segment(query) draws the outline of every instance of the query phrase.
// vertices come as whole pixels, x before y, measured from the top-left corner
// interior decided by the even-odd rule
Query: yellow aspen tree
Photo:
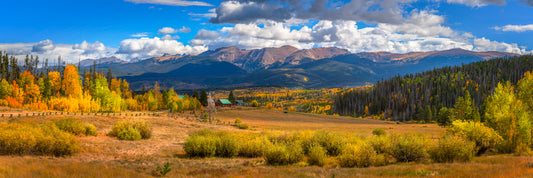
[[[73,97],[78,97],[82,95],[82,91],[80,83],[80,77],[76,68],[74,65],[68,65],[65,67],[64,74],[62,84],[62,89],[65,95]]]
[[[61,76],[59,72],[55,71],[52,71],[48,73],[48,77],[51,83],[51,87],[53,95],[54,94],[58,94],[58,93],[61,89]]]
[[[112,91],[116,91],[114,92],[120,93],[121,80],[116,78],[113,78],[110,83],[111,84],[110,86],[110,90]]]

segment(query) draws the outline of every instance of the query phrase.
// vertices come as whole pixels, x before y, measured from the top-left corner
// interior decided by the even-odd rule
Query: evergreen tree
[[[235,95],[234,97],[233,91],[230,91],[228,98],[229,101],[233,104],[237,103],[236,102]]]
[[[455,119],[453,113],[454,113],[453,109],[449,109],[445,107],[442,107],[438,113],[436,120],[438,124],[439,125],[445,127],[450,126]]]
[[[201,104],[204,106],[207,106],[208,104],[208,100],[207,102],[208,98],[208,95],[206,91],[205,90],[205,89],[201,91],[200,99],[199,99]]]
[[[194,92],[192,96],[194,98],[199,99],[200,98],[199,94],[200,95],[197,90],[194,90]]]

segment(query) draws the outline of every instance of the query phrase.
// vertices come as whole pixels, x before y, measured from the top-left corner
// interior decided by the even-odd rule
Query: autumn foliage
[[[0,84],[0,106],[6,106],[14,108],[22,108],[32,110],[55,110],[71,112],[118,112],[128,110],[138,110],[136,111],[148,110],[152,111],[168,109],[172,112],[180,112],[184,110],[199,109],[202,107],[200,103],[196,98],[185,96],[180,98],[173,89],[166,91],[161,89],[157,83],[152,89],[139,95],[134,95],[130,88],[129,84],[126,80],[105,76],[101,73],[92,70],[80,76],[79,70],[75,65],[58,66],[50,68],[44,67],[39,69],[35,66],[24,65],[24,69],[28,68],[33,70],[18,72],[20,69],[15,63],[6,68],[7,73],[0,72],[1,79]],[[39,63],[34,61],[33,64],[37,65]],[[7,54],[1,56],[6,58]]]

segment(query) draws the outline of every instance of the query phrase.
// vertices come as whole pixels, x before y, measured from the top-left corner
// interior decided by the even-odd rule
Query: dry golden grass
[[[79,116],[74,117],[85,122],[95,125],[99,133],[98,137],[77,137],[81,151],[68,157],[26,156],[0,156],[0,177],[149,177],[154,175],[156,167],[168,162],[173,170],[166,175],[172,177],[334,177],[388,177],[429,176],[433,175],[447,177],[533,177],[533,157],[517,157],[509,155],[502,155],[477,157],[471,163],[453,163],[443,164],[421,163],[398,164],[381,167],[359,168],[339,168],[334,158],[328,158],[325,167],[307,166],[303,162],[290,166],[267,166],[262,158],[218,158],[196,159],[186,158],[182,146],[189,133],[204,128],[210,128],[214,130],[228,130],[238,132],[244,131],[231,126],[209,124],[186,120],[186,115],[182,113],[181,118],[155,117],[140,117],[152,123],[153,132],[151,139],[136,141],[123,141],[106,135],[111,129],[113,123],[127,117]],[[259,131],[266,130],[279,130],[283,131],[302,130],[332,130],[363,135],[369,135],[374,128],[383,128],[388,131],[395,132],[418,131],[436,136],[442,133],[443,129],[433,124],[397,124],[393,122],[380,121],[331,116],[301,114],[264,110],[230,110],[217,113],[217,118],[225,122],[234,121],[236,117],[240,117],[242,121]],[[31,121],[41,123],[62,118],[68,116],[50,116],[46,117],[7,119],[0,120],[0,122],[8,122]]]
[[[285,113],[281,111],[262,109],[258,109],[256,110],[225,110],[217,113],[217,119],[218,119],[224,122],[233,122],[236,118],[240,118],[243,123],[247,124],[251,127],[261,131],[266,130],[296,131],[299,130],[325,130],[349,133],[353,133],[357,135],[371,135],[373,129],[381,128],[389,132],[401,133],[415,131],[435,136],[441,135],[443,133],[444,129],[435,124],[407,124],[390,121],[386,121],[367,119],[361,119],[349,117],[339,116],[323,115],[303,113]]]

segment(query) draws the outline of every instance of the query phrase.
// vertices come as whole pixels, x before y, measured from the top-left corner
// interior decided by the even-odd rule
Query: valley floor
[[[395,164],[381,167],[359,168],[339,168],[333,159],[329,160],[324,168],[313,166],[306,166],[299,164],[288,166],[266,166],[262,158],[218,158],[192,159],[186,157],[182,147],[189,133],[204,128],[210,128],[214,130],[228,130],[238,132],[272,131],[315,130],[332,130],[360,135],[370,135],[372,130],[376,128],[382,128],[390,132],[403,132],[416,131],[428,134],[436,137],[443,133],[443,129],[434,124],[407,124],[383,121],[359,119],[335,116],[315,115],[300,113],[286,113],[278,111],[264,110],[232,110],[218,111],[216,118],[228,123],[238,117],[245,123],[251,126],[251,130],[240,130],[232,126],[208,124],[192,120],[186,120],[194,116],[182,114],[177,118],[165,117],[165,113],[158,117],[146,116],[140,117],[151,122],[153,129],[152,139],[137,141],[122,141],[106,135],[111,129],[113,123],[126,117],[80,116],[74,116],[85,122],[95,125],[99,133],[98,137],[77,137],[81,152],[67,157],[29,156],[0,156],[0,177],[147,177],[154,176],[156,168],[169,161],[172,169],[167,176],[175,177],[325,177],[426,176],[463,177],[533,177],[533,158],[508,155],[493,155],[477,157],[470,163],[457,163],[439,164],[422,162],[418,163]],[[68,116],[48,116],[44,117],[9,119],[0,117],[0,122],[14,122],[27,121],[44,122]]]

